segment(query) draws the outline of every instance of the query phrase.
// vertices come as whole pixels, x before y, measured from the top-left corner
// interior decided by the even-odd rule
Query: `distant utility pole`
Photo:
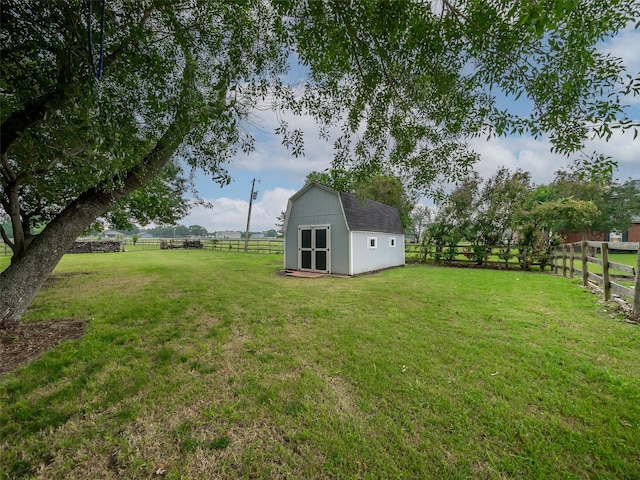
[[[248,250],[249,231],[250,227],[250,222],[252,207],[252,203],[257,197],[258,191],[254,191],[255,181],[256,183],[255,177],[252,181],[252,185],[249,205],[247,222],[246,229],[245,238],[244,251],[247,252]]]

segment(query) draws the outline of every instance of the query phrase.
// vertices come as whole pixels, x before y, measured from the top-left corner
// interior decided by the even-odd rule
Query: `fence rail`
[[[133,249],[140,250],[161,248],[161,242],[166,242],[174,248],[182,248],[185,242],[189,242],[200,241],[203,249],[215,251],[244,251],[245,247],[245,239],[203,239],[181,238],[162,239],[158,238],[144,239],[138,239],[135,244],[129,237],[121,240],[124,249]],[[271,254],[283,254],[284,250],[284,244],[283,239],[250,239],[247,244],[247,252]],[[0,240],[0,256],[11,256],[12,252],[9,246]]]
[[[528,246],[516,245],[497,245],[493,246],[481,245],[473,245],[465,243],[453,245],[433,245],[418,243],[405,243],[405,253],[407,258],[416,258],[426,262],[443,263],[449,265],[472,265],[503,268],[508,269],[521,269],[528,270],[533,267],[544,270],[552,264],[553,252]]]
[[[632,320],[640,322],[640,243],[636,242],[611,243],[605,242],[583,241],[568,244],[564,244],[559,247],[554,258],[554,272],[572,278],[577,274],[581,275],[583,285],[587,286],[590,280],[602,290],[605,301],[610,301],[614,295],[627,299],[632,306]],[[637,252],[636,266],[615,262],[609,259],[610,250],[626,252]],[[599,272],[589,271],[589,264],[597,265]],[[632,283],[632,288],[619,282]],[[576,261],[580,262],[580,268],[576,267]],[[596,256],[600,252],[600,259]]]
[[[245,239],[163,239],[155,238],[153,239],[138,239],[134,246],[132,239],[125,239],[125,249],[133,247],[137,249],[160,249],[163,241],[171,248],[180,248],[186,244],[192,244],[199,241],[203,249],[215,251],[245,251]],[[284,251],[284,244],[283,239],[250,239],[246,244],[246,252],[272,254],[282,254]]]

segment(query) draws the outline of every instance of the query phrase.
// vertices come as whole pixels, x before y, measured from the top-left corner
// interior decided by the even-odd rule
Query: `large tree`
[[[181,198],[187,181],[184,166],[200,167],[222,183],[228,179],[222,165],[238,148],[251,146],[238,125],[267,83],[277,83],[286,66],[289,52],[281,17],[265,2],[165,1],[107,1],[102,36],[99,2],[81,2],[74,0],[31,2],[2,1],[2,116],[0,184],[0,202],[12,222],[12,264],[0,275],[0,327],[14,325],[72,241],[98,217],[110,217],[117,222],[132,216],[144,223],[158,219],[168,223],[185,208]],[[88,37],[88,4],[94,9],[94,36]],[[47,225],[39,235],[32,235],[32,227],[38,224]],[[100,58],[100,44],[104,44],[104,56]],[[90,59],[90,44],[95,55]]]
[[[411,218],[410,233],[413,237],[413,242],[421,242],[424,234],[429,226],[433,222],[437,212],[437,208],[431,208],[427,206],[418,204],[414,206],[414,207],[410,214]]]
[[[467,136],[523,132],[549,136],[558,152],[573,152],[592,133],[606,135],[615,127],[628,128],[636,126],[623,118],[622,95],[639,88],[639,78],[628,79],[620,62],[597,49],[595,44],[636,20],[636,0],[604,2],[597,0],[516,1],[474,0],[364,0],[356,2],[341,0],[107,0],[102,33],[99,1],[51,0],[44,2],[1,0],[0,204],[12,223],[13,263],[0,274],[0,328],[14,325],[73,240],[99,217],[123,223],[127,218],[170,221],[186,207],[180,199],[194,168],[206,171],[218,182],[228,181],[224,165],[239,148],[251,150],[254,144],[242,124],[258,102],[271,101],[275,108],[312,113],[326,132],[337,123],[342,133],[335,141],[335,167],[346,169],[404,171],[418,187],[428,185],[438,178],[464,175],[477,156],[466,147]],[[525,116],[497,107],[495,92],[528,99],[532,106]],[[302,152],[301,134],[283,121],[277,131],[296,155]],[[288,64],[298,61],[310,73],[305,85],[286,85]],[[45,226],[36,236],[34,226]]]
[[[573,221],[568,214],[566,219],[561,215],[556,217],[553,225],[556,230],[562,230],[582,234],[585,239],[589,231],[605,233],[615,231],[622,232],[627,230],[632,224],[634,218],[640,216],[640,192],[633,181],[621,181],[614,178],[615,164],[609,159],[603,158],[598,162],[576,161],[568,168],[557,171],[553,182],[548,189],[549,200],[564,203],[588,203],[595,207],[590,214],[579,222]]]

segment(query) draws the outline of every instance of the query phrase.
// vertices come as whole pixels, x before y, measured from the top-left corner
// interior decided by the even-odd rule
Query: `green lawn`
[[[630,253],[626,254],[608,254],[609,262],[620,263],[618,264],[628,265],[636,268],[638,264],[637,261],[638,257],[636,253]],[[589,263],[589,271],[596,273],[602,273],[602,266],[597,264]],[[577,258],[575,262],[576,268],[581,268],[581,259]],[[624,274],[624,272],[621,272],[614,269],[610,269],[611,274]],[[597,258],[602,259],[602,255],[598,253]]]
[[[638,263],[638,257],[637,253],[624,253],[622,254],[609,254],[609,262],[612,262],[631,266],[637,269]],[[627,272],[623,272],[614,268],[610,268],[609,271],[610,275],[617,276],[615,280],[618,283],[632,287],[634,284],[634,277]],[[603,271],[602,265],[589,262],[587,271],[601,275]],[[581,269],[582,267],[581,259],[579,256],[574,262],[574,268]],[[558,265],[562,266],[562,260],[558,258]],[[567,259],[567,268],[570,268],[569,261]],[[601,259],[602,257],[600,253],[597,258]]]
[[[638,263],[638,257],[637,253],[623,253],[621,254],[617,253],[615,254],[609,253],[609,261],[624,264],[635,267],[637,267]]]
[[[24,320],[32,322],[55,318],[85,319],[90,323],[84,338],[66,342],[23,369],[0,378],[0,478],[391,478],[639,478],[640,472],[640,329],[606,313],[596,297],[569,280],[548,274],[470,269],[453,269],[416,265],[354,278],[303,279],[280,276],[282,256],[194,250],[143,250],[116,254],[66,255]]]

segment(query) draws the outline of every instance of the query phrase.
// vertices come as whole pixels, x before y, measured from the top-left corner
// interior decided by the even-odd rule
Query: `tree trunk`
[[[0,329],[10,328],[16,325],[61,258],[66,252],[73,242],[91,223],[95,218],[105,213],[115,197],[109,194],[93,190],[87,192],[70,205],[37,236],[32,241],[22,255],[16,257],[8,268],[0,273]]]
[[[10,266],[0,274],[0,329],[15,327],[31,302],[48,277],[60,258],[57,254],[47,250],[46,246],[42,245],[40,247],[29,251],[29,253],[12,262]],[[62,245],[52,246],[56,250],[64,246]]]

